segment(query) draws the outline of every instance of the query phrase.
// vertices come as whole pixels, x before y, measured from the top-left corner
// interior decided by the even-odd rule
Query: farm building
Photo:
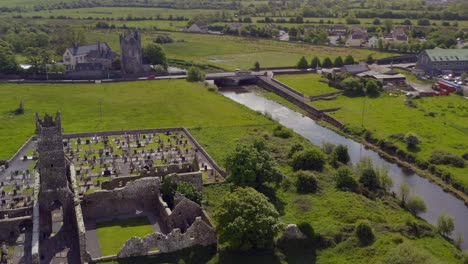
[[[444,73],[459,73],[468,72],[468,49],[446,49],[436,48],[434,49],[429,49],[424,51],[419,55],[418,60],[416,67],[421,70],[422,70],[428,75],[436,75]]]

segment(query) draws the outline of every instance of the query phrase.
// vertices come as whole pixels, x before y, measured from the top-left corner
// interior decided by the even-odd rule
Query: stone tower
[[[43,121],[36,112],[36,132],[38,137],[37,146],[39,157],[36,167],[39,178],[39,191],[38,195],[39,215],[39,220],[37,224],[35,219],[32,225],[37,225],[39,230],[39,247],[41,262],[48,263],[57,253],[67,249],[73,249],[71,254],[77,254],[76,243],[74,243],[77,232],[74,198],[74,193],[69,174],[69,163],[66,159],[63,147],[61,116],[58,112],[54,121],[51,115],[45,114]],[[70,258],[78,258],[69,254]]]
[[[144,72],[143,63],[142,64],[143,53],[141,41],[141,34],[137,31],[128,31],[120,35],[121,62],[121,69],[123,74],[136,74]]]

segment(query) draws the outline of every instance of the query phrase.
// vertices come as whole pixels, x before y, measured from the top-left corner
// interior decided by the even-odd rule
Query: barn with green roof
[[[446,73],[459,73],[468,72],[468,49],[446,49],[436,48],[434,49],[428,49],[423,51],[418,57],[417,68],[424,71],[427,75],[436,75]]]

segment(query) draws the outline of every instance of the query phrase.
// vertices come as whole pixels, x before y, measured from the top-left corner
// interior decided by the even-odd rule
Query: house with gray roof
[[[88,66],[93,65],[93,68],[100,68],[102,71],[106,68],[110,68],[113,60],[115,59],[117,55],[111,49],[107,43],[102,43],[98,42],[98,43],[90,45],[80,46],[76,45],[73,47],[66,49],[63,55],[63,63],[69,70],[76,71],[83,68],[79,64],[86,65],[84,68],[89,68]]]
[[[434,49],[428,49],[423,51],[418,57],[416,68],[423,71],[428,75],[436,75],[444,73],[459,73],[468,72],[468,49],[446,49],[436,48]]]

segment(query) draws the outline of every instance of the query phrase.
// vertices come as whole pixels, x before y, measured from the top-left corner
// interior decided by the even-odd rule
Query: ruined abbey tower
[[[143,56],[143,51],[141,41],[141,34],[137,31],[128,31],[120,35],[121,60],[121,69],[123,74],[136,74],[144,72],[143,61],[142,62]]]

